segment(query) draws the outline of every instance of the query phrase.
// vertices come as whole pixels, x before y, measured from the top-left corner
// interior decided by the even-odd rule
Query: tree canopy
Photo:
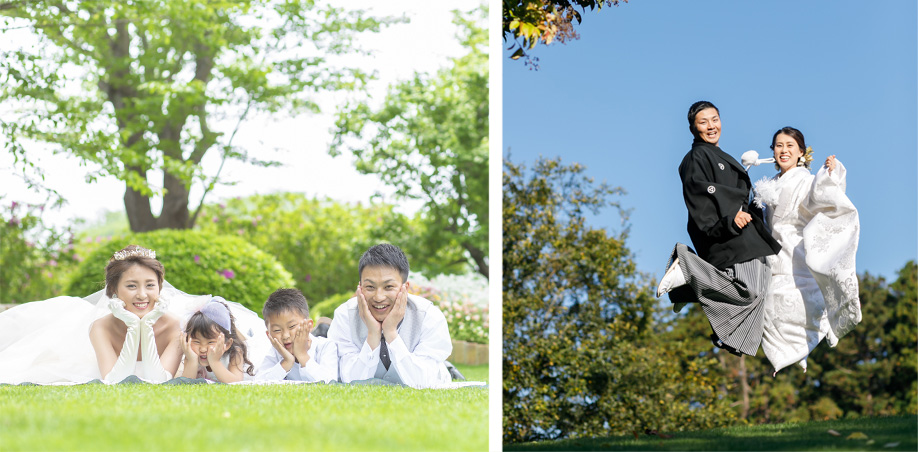
[[[274,163],[256,158],[254,150],[239,148],[232,139],[240,124],[255,113],[290,114],[318,110],[313,97],[319,91],[361,88],[368,76],[363,71],[336,63],[333,56],[356,52],[354,38],[360,32],[375,32],[392,20],[368,17],[364,12],[319,5],[312,1],[282,0],[205,1],[200,0],[120,2],[108,0],[66,1],[37,1],[0,3],[0,24],[5,34],[16,28],[29,27],[39,44],[5,51],[0,56],[0,104],[7,113],[0,117],[0,128],[6,139],[6,148],[24,168],[33,165],[27,151],[38,142],[52,147],[55,153],[69,153],[96,168],[86,179],[110,175],[126,182],[124,204],[132,231],[192,227],[196,215],[189,211],[189,190],[192,183],[201,183],[207,192],[218,180],[219,174],[204,174],[200,163],[205,154],[216,149],[224,159],[236,159],[264,166]],[[163,211],[157,218],[151,209],[152,196],[162,196]],[[149,178],[162,173],[161,188],[155,189]]]
[[[636,272],[631,252],[626,248],[627,229],[615,235],[586,225],[586,213],[619,205],[609,198],[623,194],[622,189],[594,183],[584,175],[585,168],[580,164],[563,165],[559,159],[538,159],[530,172],[506,159],[503,178],[503,381],[504,441],[514,442],[587,436],[642,433],[646,430],[670,430],[712,427],[732,423],[732,412],[716,391],[723,378],[714,371],[717,361],[710,355],[687,354],[681,341],[658,341],[659,332],[655,323],[656,303],[648,281]]]
[[[461,29],[459,38],[468,52],[434,75],[417,74],[411,79],[392,86],[381,107],[373,108],[366,101],[345,105],[338,114],[336,135],[330,149],[332,156],[349,150],[355,158],[358,172],[375,174],[395,189],[398,198],[423,200],[424,204],[421,214],[428,226],[419,238],[431,252],[455,245],[464,249],[468,256],[462,259],[484,276],[488,277],[488,203],[489,107],[487,30],[477,24],[487,17],[487,8],[483,7],[467,15],[457,13],[454,21]],[[457,262],[445,262],[444,271],[454,267]]]
[[[503,7],[502,29],[504,41],[513,41],[509,49],[515,49],[510,58],[515,60],[524,57],[531,64],[538,60],[526,52],[539,44],[549,45],[555,42],[564,43],[568,40],[580,38],[574,27],[574,20],[579,25],[582,21],[582,13],[588,8],[601,10],[603,6],[616,6],[622,1],[627,2],[627,0],[504,0]]]

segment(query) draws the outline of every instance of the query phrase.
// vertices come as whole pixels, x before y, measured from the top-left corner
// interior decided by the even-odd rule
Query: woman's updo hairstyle
[[[150,269],[157,275],[158,283],[161,291],[164,280],[164,266],[155,258],[156,252],[136,245],[130,245],[115,253],[110,259],[105,269],[106,296],[110,297],[115,294],[122,275],[126,271],[134,265],[140,265]]]
[[[812,148],[806,147],[804,136],[800,130],[788,126],[780,129],[774,133],[772,142],[770,146],[771,150],[774,151],[777,136],[780,134],[784,134],[793,138],[796,142],[802,154],[796,166],[805,166],[808,170],[813,159],[812,154],[813,153]],[[776,161],[775,168],[780,171],[780,167]]]

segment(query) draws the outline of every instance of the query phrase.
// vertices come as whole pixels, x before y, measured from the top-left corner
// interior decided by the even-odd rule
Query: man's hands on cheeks
[[[362,288],[359,284],[356,291],[356,295],[358,302],[358,311],[361,319],[366,325],[368,330],[367,343],[372,350],[378,348],[382,331],[382,323],[376,320],[371,313],[366,299],[363,293]]]
[[[312,322],[308,319],[305,319],[297,326],[293,342],[293,354],[300,366],[303,368],[310,358],[307,352],[311,346],[311,336],[310,334],[313,328]]]
[[[735,223],[739,229],[743,228],[752,221],[752,217],[749,213],[739,210],[734,220]]]
[[[402,284],[399,288],[398,293],[396,297],[396,301],[389,314],[382,323],[382,330],[383,334],[386,338],[387,343],[390,343],[398,337],[397,328],[400,322],[404,319],[407,303],[407,284]]]

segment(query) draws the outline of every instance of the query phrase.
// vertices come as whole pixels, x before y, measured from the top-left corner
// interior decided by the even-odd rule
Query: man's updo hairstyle
[[[159,261],[155,259],[155,252],[137,245],[129,245],[114,254],[110,259],[105,269],[106,296],[111,297],[115,294],[119,283],[123,273],[133,266],[138,265],[148,268],[154,272],[157,276],[160,291],[164,281],[164,266]]]

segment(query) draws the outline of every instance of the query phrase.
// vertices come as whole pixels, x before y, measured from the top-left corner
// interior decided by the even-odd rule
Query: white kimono
[[[806,370],[806,357],[824,337],[832,347],[861,320],[861,313],[855,263],[859,232],[858,212],[845,194],[845,167],[836,159],[836,169],[830,173],[823,166],[814,177],[805,167],[793,168],[780,177],[759,180],[755,185],[757,206],[766,208],[766,219],[782,248],[779,254],[767,257],[773,273],[765,307],[763,349],[776,371],[797,362]]]

